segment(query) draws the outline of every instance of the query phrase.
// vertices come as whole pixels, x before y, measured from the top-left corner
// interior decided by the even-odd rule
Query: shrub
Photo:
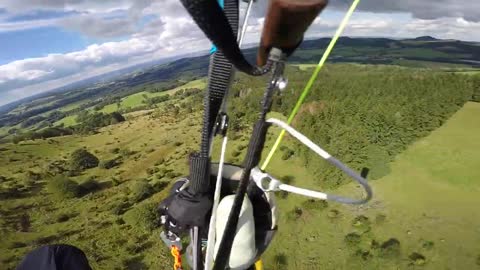
[[[42,177],[41,174],[30,171],[28,171],[25,173],[25,177],[27,180],[34,181],[34,182],[37,181],[41,180]]]
[[[380,255],[382,257],[389,257],[398,256],[400,252],[400,243],[398,239],[394,238],[390,238],[390,239],[386,241],[380,246],[381,250]]]
[[[366,232],[370,230],[371,229],[370,225],[371,225],[369,218],[363,215],[358,215],[360,216],[355,217],[352,222],[352,226],[363,232]]]
[[[329,211],[327,215],[329,218],[334,219],[339,217],[340,215],[340,211],[336,209],[333,209]]]
[[[289,149],[285,151],[284,151],[281,158],[283,159],[281,160],[287,160],[291,158],[294,154],[295,152],[293,150]]]
[[[296,220],[302,216],[303,212],[303,210],[299,207],[295,207],[294,209],[290,211],[287,215],[287,218],[290,220]]]
[[[132,189],[133,199],[135,202],[139,202],[147,198],[151,195],[153,194],[153,189],[151,185],[145,180],[141,180],[137,182]]]
[[[99,167],[103,169],[110,169],[120,165],[121,163],[120,158],[115,158],[110,160],[102,161],[99,163]]]
[[[314,210],[322,210],[327,208],[328,206],[328,202],[323,200],[313,199],[308,199],[302,203],[302,205],[305,209]]]
[[[174,146],[178,147],[182,145],[184,143],[179,141],[177,142],[176,143],[175,141]]]
[[[111,177],[111,181],[113,186],[117,186],[121,184],[121,183],[120,179],[114,176],[115,177]]]
[[[155,193],[161,191],[167,187],[169,182],[165,181],[155,181],[157,182],[153,182],[152,186]]]
[[[292,184],[295,179],[295,177],[290,175],[286,175],[284,176],[280,179],[283,183],[288,184]]]
[[[365,261],[366,261],[372,258],[373,257],[372,253],[368,250],[366,250],[358,249],[355,253],[355,255],[361,258]]]
[[[132,205],[128,202],[125,201],[115,205],[111,210],[112,214],[119,215],[121,215]]]
[[[71,154],[70,163],[72,169],[77,170],[84,171],[82,170],[93,168],[98,166],[99,162],[98,158],[94,155],[84,149],[77,149]]]
[[[282,191],[277,192],[277,196],[282,199],[284,199],[288,198],[289,193],[285,191],[282,190]]]
[[[361,240],[361,236],[358,234],[354,232],[347,234],[344,239],[345,242],[350,246],[354,246],[359,244]]]
[[[146,231],[151,231],[159,225],[159,217],[156,205],[157,204],[152,203],[148,204],[140,205],[136,207],[131,209],[124,214],[124,218],[125,222],[135,228]]]
[[[241,151],[245,149],[247,146],[242,144],[241,144],[237,146],[237,151]]]
[[[16,242],[12,242],[9,247],[13,249],[18,248],[22,248],[27,246],[27,244],[22,242],[20,242],[14,241]]]
[[[127,157],[132,155],[136,153],[135,151],[131,151],[131,150],[127,148],[125,149],[120,150],[120,155],[123,157]]]
[[[420,253],[414,252],[409,255],[409,258],[411,262],[411,264],[415,265],[420,266],[424,265],[426,262],[426,257]]]
[[[28,178],[24,178],[26,179],[23,179],[23,185],[26,187],[32,187],[35,183],[35,181]]]
[[[49,180],[47,186],[47,190],[52,194],[58,198],[62,199],[66,199],[78,197],[80,194],[80,189],[78,184],[74,181],[66,177],[62,176],[56,176]]]
[[[68,221],[70,218],[70,216],[68,214],[64,213],[60,214],[57,218],[56,221],[60,223]]]
[[[284,269],[288,269],[288,258],[286,254],[284,253],[279,253],[275,255],[273,259],[274,261],[275,269],[283,270]]]
[[[88,179],[80,184],[80,190],[82,194],[86,194],[97,190],[100,188],[100,184],[98,182],[95,178],[96,177],[91,177]]]
[[[232,153],[232,157],[237,157],[242,153],[238,151],[237,151],[233,151]]]
[[[429,250],[433,249],[434,245],[434,242],[432,241],[424,241],[422,244],[422,246],[424,249]]]
[[[160,158],[155,164],[155,166],[157,166],[161,165],[165,162],[164,158]]]
[[[150,167],[152,168],[147,168],[146,172],[147,172],[148,175],[152,175],[160,171],[160,169],[156,167]]]

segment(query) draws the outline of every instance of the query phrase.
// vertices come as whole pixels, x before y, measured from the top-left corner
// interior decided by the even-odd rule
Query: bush
[[[48,191],[52,194],[58,198],[63,199],[68,199],[78,197],[80,194],[80,188],[78,184],[74,181],[66,177],[62,176],[56,176],[48,181],[47,188]]]
[[[400,243],[398,239],[394,238],[390,238],[390,239],[386,241],[380,246],[381,250],[380,255],[382,257],[391,257],[398,256],[400,252]]]
[[[155,164],[155,166],[157,166],[161,165],[165,162],[164,158],[160,158]]]
[[[354,232],[352,233],[350,233],[345,236],[344,241],[350,246],[354,246],[359,244],[361,240],[361,236],[358,234]]]
[[[426,257],[420,253],[414,252],[409,255],[409,258],[411,262],[411,264],[415,265],[420,266],[424,265],[426,262]]]
[[[305,209],[312,210],[322,210],[327,208],[328,206],[328,202],[323,200],[313,199],[308,199],[302,203],[302,205]]]
[[[287,185],[293,184],[293,182],[295,179],[295,177],[290,175],[287,175],[283,176],[280,180],[285,184],[289,184]]]
[[[151,203],[147,204],[141,205],[131,209],[124,214],[124,218],[125,222],[135,228],[146,231],[151,231],[155,228],[159,226],[159,222],[160,218],[157,209],[156,204]]]
[[[340,211],[336,209],[333,209],[329,211],[327,215],[329,218],[334,219],[339,217],[340,215]]]
[[[178,142],[174,142],[174,146],[178,147],[182,145],[184,143],[179,141]]]
[[[245,149],[247,146],[242,144],[241,144],[237,146],[237,151],[241,151]]]
[[[100,184],[98,182],[95,178],[96,177],[91,177],[88,179],[80,184],[80,190],[82,194],[86,194],[97,190],[100,188]]]
[[[233,151],[232,153],[232,157],[237,157],[242,153],[238,151],[237,151]]]
[[[111,181],[113,186],[117,186],[121,184],[121,180],[118,178],[114,176],[115,177],[111,177]]]
[[[164,189],[168,186],[169,182],[165,181],[157,181],[153,182],[152,186],[155,193],[158,192],[162,191]]]
[[[27,244],[22,242],[20,242],[14,241],[16,242],[12,242],[9,247],[13,249],[18,248],[22,248],[27,246]]]
[[[56,221],[60,223],[68,221],[70,218],[70,216],[68,214],[64,213],[60,214],[57,218]]]
[[[131,204],[125,201],[115,205],[111,210],[112,214],[118,215],[122,215],[131,205]]]
[[[159,168],[155,167],[150,167],[152,168],[147,168],[146,172],[147,172],[148,175],[152,175],[159,172],[160,170]]]
[[[273,259],[274,261],[275,269],[283,270],[284,269],[288,269],[288,256],[284,253],[279,253],[275,255]]]
[[[429,250],[433,249],[434,247],[434,242],[432,241],[423,241],[422,246],[424,249]]]
[[[92,168],[97,167],[99,163],[99,161],[97,157],[86,150],[84,149],[77,149],[71,154],[70,161],[70,165],[72,169],[81,171]]]
[[[294,150],[288,149],[284,151],[281,158],[283,159],[281,160],[287,160],[291,158],[294,154],[296,152],[292,151]]]
[[[145,180],[141,180],[137,182],[132,189],[133,199],[135,202],[139,202],[147,198],[151,195],[153,194],[153,189],[151,185]]]
[[[303,210],[299,207],[295,207],[294,209],[287,213],[287,218],[290,220],[296,220],[302,216],[303,212]]]
[[[103,161],[99,163],[99,167],[103,169],[110,169],[120,165],[121,163],[120,158],[116,157],[118,158],[116,158],[109,160]]]
[[[370,231],[371,227],[370,226],[371,224],[369,218],[363,215],[358,215],[360,216],[355,217],[352,222],[352,226],[363,232],[365,232]]]
[[[30,171],[27,171],[25,174],[25,178],[28,180],[36,182],[37,181],[41,180],[42,177],[41,174]]]
[[[130,151],[132,150],[125,148],[127,149],[124,149],[120,150],[120,155],[123,157],[127,157],[132,155],[136,153],[135,151]]]

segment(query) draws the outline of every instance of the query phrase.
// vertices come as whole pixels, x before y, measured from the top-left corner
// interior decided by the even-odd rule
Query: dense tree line
[[[50,128],[46,128],[39,131],[30,131],[25,133],[21,133],[14,136],[12,140],[13,143],[18,143],[22,141],[28,140],[45,139],[49,138],[69,135],[73,134],[73,130],[69,128],[57,127],[48,127]]]
[[[355,169],[370,168],[370,179],[379,178],[389,172],[388,163],[399,153],[414,141],[426,135],[443,124],[449,117],[471,99],[474,89],[478,88],[476,78],[459,74],[423,70],[376,66],[333,65],[326,68],[312,90],[294,121],[293,126],[317,143]],[[246,78],[241,76],[232,89],[229,108],[232,116],[231,127],[240,131],[250,126],[256,118],[265,82],[257,78]],[[346,179],[339,171],[317,157],[315,153],[295,142],[294,154],[300,156],[309,170],[325,183],[331,186],[341,185]],[[289,87],[275,98],[273,110],[289,116],[311,72],[298,72],[297,68],[293,67],[288,69]]]
[[[107,114],[99,112],[90,113],[86,111],[78,115],[77,120],[78,124],[72,127],[66,128],[60,126],[54,127],[49,127],[36,131],[31,131],[24,133],[18,133],[12,138],[12,142],[17,143],[27,140],[45,139],[49,138],[62,136],[71,135],[75,133],[84,134],[94,132],[99,128],[118,123],[125,121],[125,119],[120,113],[116,112],[111,113]]]

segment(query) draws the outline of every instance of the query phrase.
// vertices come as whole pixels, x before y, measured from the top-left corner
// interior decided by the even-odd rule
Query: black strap
[[[275,72],[270,80],[264,95],[262,103],[262,109],[258,119],[254,127],[243,166],[244,169],[242,173],[239,186],[237,190],[229,217],[220,243],[213,270],[223,270],[226,268],[230,255],[236,231],[242,204],[249,184],[251,170],[260,163],[261,153],[264,147],[267,130],[269,125],[266,121],[266,117],[272,105],[274,93],[276,89],[276,80],[279,75],[283,74],[283,62],[279,68],[274,68]]]
[[[237,69],[248,74],[257,76],[265,74],[269,70],[268,66],[260,68],[252,65],[246,60],[239,47],[237,42],[236,33],[237,27],[231,24],[231,20],[228,17],[226,0],[224,6],[225,14],[215,0],[181,0],[182,3],[199,27],[205,34]],[[238,7],[238,0],[236,2]]]
[[[211,141],[213,130],[217,117],[233,76],[234,72],[232,65],[221,50],[213,53],[210,59],[210,63],[208,75],[208,82],[206,94],[204,98],[204,104],[203,125],[201,139],[200,152],[191,156],[190,161],[190,189],[192,193],[205,193],[210,191],[210,155]],[[237,37],[239,7],[237,0],[224,0],[224,11],[229,21],[229,26],[233,36]]]

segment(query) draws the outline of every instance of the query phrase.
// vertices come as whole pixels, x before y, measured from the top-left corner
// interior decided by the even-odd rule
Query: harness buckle
[[[227,114],[225,112],[221,112],[218,116],[215,123],[214,131],[214,135],[216,135],[220,134],[224,137],[225,137],[228,129],[229,118]]]

